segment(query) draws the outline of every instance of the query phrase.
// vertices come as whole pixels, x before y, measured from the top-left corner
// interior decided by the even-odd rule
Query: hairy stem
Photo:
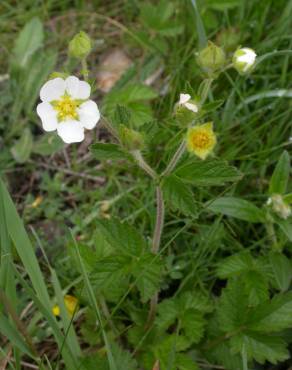
[[[157,208],[156,213],[156,222],[153,236],[152,249],[151,249],[154,254],[158,254],[161,238],[162,232],[164,224],[164,216],[165,210],[163,196],[162,190],[160,185],[159,184],[156,188],[156,204]]]
[[[140,151],[138,150],[132,150],[131,153],[139,166],[141,168],[149,175],[152,179],[157,180],[158,176],[156,172],[146,163]]]
[[[165,205],[164,204],[163,194],[160,184],[156,188],[156,222],[153,236],[152,247],[151,251],[155,254],[158,254],[164,223]],[[152,323],[155,317],[158,302],[158,298],[159,294],[157,291],[150,301],[150,308],[145,328],[148,329]]]
[[[170,174],[173,170],[184,153],[186,148],[186,145],[185,140],[183,140],[175,153],[167,166],[165,170],[162,174],[162,176],[166,176]]]

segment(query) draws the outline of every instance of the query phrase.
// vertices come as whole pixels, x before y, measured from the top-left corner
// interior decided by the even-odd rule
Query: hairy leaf
[[[232,182],[240,180],[242,178],[242,174],[234,167],[228,165],[227,162],[219,160],[208,160],[202,161],[191,159],[181,166],[174,173],[185,182],[198,186],[221,186],[228,182]]]
[[[222,197],[216,199],[209,204],[207,208],[216,213],[221,213],[225,215],[237,218],[246,221],[254,223],[259,223],[264,222],[264,215],[263,211],[250,202],[239,198],[231,197]]]

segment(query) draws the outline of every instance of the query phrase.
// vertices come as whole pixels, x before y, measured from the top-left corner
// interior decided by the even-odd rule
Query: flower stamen
[[[78,115],[77,110],[79,103],[68,95],[64,95],[61,99],[52,103],[54,109],[58,112],[57,116],[59,121],[63,121],[67,119],[74,119],[74,120],[78,119]]]

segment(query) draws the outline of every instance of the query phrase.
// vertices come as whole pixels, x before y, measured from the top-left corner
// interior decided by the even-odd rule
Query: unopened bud
[[[255,63],[256,59],[256,55],[255,51],[249,48],[241,48],[243,49],[239,49],[234,53],[232,61],[234,67],[240,74],[244,74],[247,73],[251,71]]]
[[[208,45],[198,53],[197,57],[197,61],[200,66],[203,70],[209,74],[212,74],[216,72],[220,69],[223,68],[226,62],[226,58],[224,50],[213,43],[209,41],[208,40]]]
[[[79,59],[83,59],[87,57],[90,52],[92,48],[92,43],[90,38],[85,32],[81,31],[73,37],[69,44],[69,55]]]

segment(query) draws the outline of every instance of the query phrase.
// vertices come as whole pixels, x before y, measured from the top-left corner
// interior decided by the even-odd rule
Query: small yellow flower
[[[68,314],[71,318],[75,312],[76,312],[78,304],[78,302],[77,298],[71,295],[65,295],[64,300],[65,306]],[[60,316],[60,307],[57,305],[55,305],[52,309],[54,316]]]
[[[192,152],[200,158],[205,159],[213,150],[215,146],[217,141],[216,136],[213,130],[213,122],[208,122],[208,123],[190,128],[187,133],[187,149]]]

